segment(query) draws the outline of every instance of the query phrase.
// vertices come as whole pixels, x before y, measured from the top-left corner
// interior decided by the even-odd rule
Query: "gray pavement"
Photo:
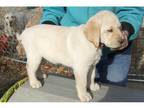
[[[56,76],[48,75],[50,76],[46,79],[43,87],[38,89],[33,89],[30,87],[28,82],[27,82],[15,92],[15,94],[10,98],[9,102],[79,102],[79,100],[77,97],[76,93],[75,84],[74,80]],[[98,102],[96,101],[103,102],[144,102],[144,91],[142,90],[130,89],[130,88],[104,85],[102,85],[100,90],[95,92],[92,92],[93,96],[93,98],[92,102]]]

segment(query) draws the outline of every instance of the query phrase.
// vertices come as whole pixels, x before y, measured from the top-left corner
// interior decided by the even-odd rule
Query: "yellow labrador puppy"
[[[38,68],[42,58],[44,58],[53,63],[60,63],[62,64],[73,68],[76,82],[77,94],[81,101],[90,101],[92,98],[90,94],[87,90],[88,84],[89,81],[90,83],[90,89],[95,91],[99,89],[99,85],[98,84],[94,82],[95,74],[95,66],[99,61],[102,54],[100,44],[102,43],[111,48],[119,48],[122,44],[124,40],[122,33],[120,29],[121,25],[116,15],[109,11],[101,11],[94,16],[90,18],[86,24],[75,27],[67,27],[51,25],[44,25],[44,24],[31,27],[27,29],[22,33],[20,37],[23,45],[26,52],[27,60],[27,70],[30,83],[31,87],[34,88],[38,88],[42,86],[41,82],[36,78],[36,71]],[[92,70],[91,75],[91,79],[88,79],[87,77],[89,73],[89,70]],[[93,67],[93,69],[89,68]]]

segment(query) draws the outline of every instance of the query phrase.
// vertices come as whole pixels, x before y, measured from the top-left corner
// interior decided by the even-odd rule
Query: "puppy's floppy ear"
[[[100,44],[100,27],[98,23],[95,18],[93,18],[89,20],[86,25],[84,29],[84,33],[87,39],[94,44],[94,46],[98,48]]]

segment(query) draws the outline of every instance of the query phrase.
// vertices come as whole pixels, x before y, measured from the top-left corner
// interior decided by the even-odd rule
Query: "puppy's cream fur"
[[[90,94],[87,90],[88,84],[88,82],[90,82],[90,86],[89,86],[91,90],[97,90],[99,89],[99,85],[94,82],[95,74],[95,66],[99,61],[102,54],[101,55],[101,50],[100,43],[102,43],[111,48],[116,48],[121,46],[121,41],[122,43],[123,37],[120,28],[120,23],[117,17],[112,12],[106,11],[101,11],[94,16],[90,18],[86,24],[75,27],[67,27],[51,25],[38,25],[31,27],[27,29],[22,33],[20,37],[23,45],[25,49],[27,58],[27,68],[30,84],[33,88],[38,88],[42,86],[40,81],[36,78],[36,71],[41,61],[42,57],[48,60],[53,63],[60,63],[64,65],[69,66],[73,68],[76,82],[76,86],[78,95],[81,101],[90,101],[92,98]],[[91,78],[90,80],[88,76],[92,77]]]

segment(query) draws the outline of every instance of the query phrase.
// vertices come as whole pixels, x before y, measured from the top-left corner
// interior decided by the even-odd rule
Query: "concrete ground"
[[[15,92],[15,94],[10,98],[9,102],[79,102],[79,100],[77,97],[76,93],[75,84],[74,80],[61,77],[55,76],[50,75],[45,81],[45,83],[43,87],[38,89],[32,89],[27,82]],[[91,92],[93,93],[93,100],[91,101],[95,102],[99,101],[100,102],[144,102],[144,90],[133,89],[131,88],[121,87],[106,85],[102,85],[100,90],[95,92]]]

